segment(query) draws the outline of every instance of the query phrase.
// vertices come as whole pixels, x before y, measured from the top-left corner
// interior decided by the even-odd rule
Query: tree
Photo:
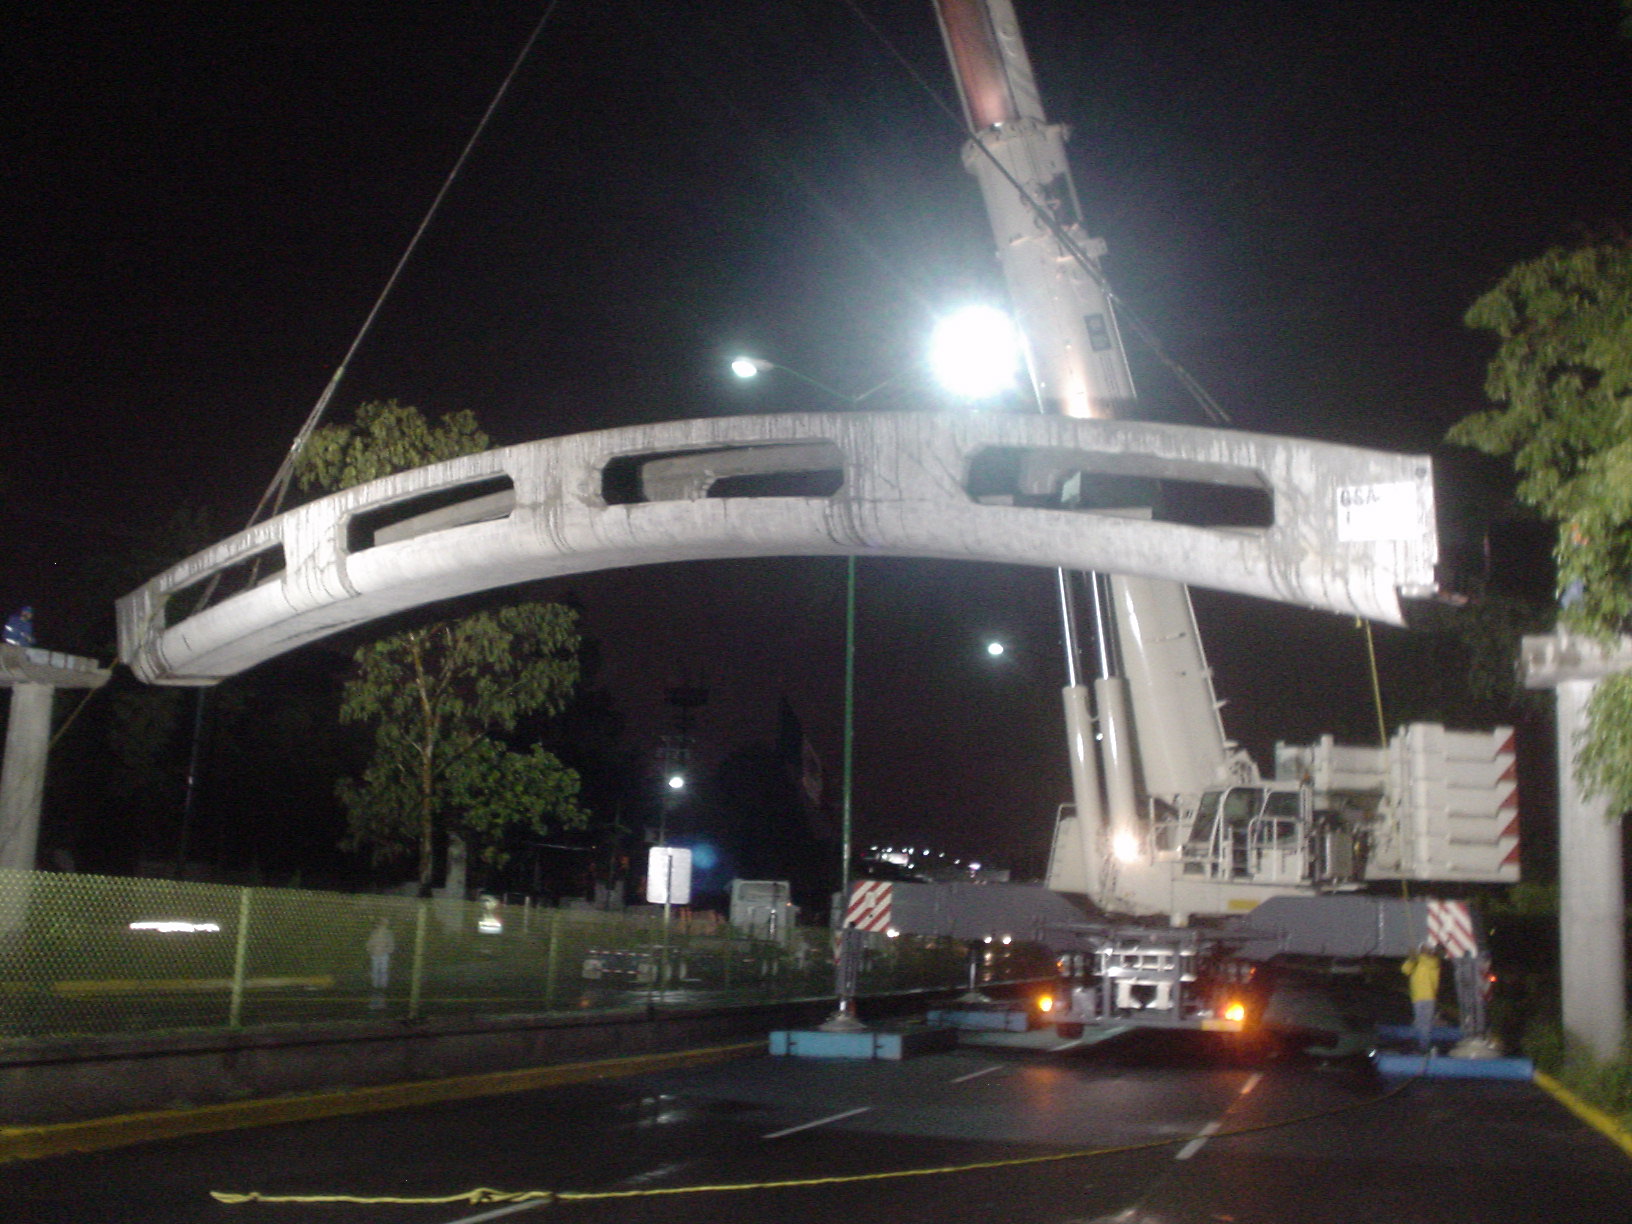
[[[446,414],[434,426],[419,409],[392,400],[367,402],[358,407],[352,423],[324,426],[314,431],[296,459],[296,474],[302,489],[318,488],[329,491],[347,488],[402,471],[485,450],[491,443],[469,410]]]
[[[429,889],[439,835],[455,835],[474,845],[481,860],[496,868],[506,860],[505,835],[516,830],[544,831],[553,824],[581,828],[588,816],[578,804],[579,776],[538,744],[519,749],[510,743],[519,719],[531,714],[558,715],[578,678],[576,614],[562,605],[532,602],[482,611],[405,630],[358,649],[341,699],[341,720],[373,726],[373,756],[360,777],[343,779],[337,789],[348,816],[347,848],[369,850],[377,863],[416,854],[419,884]],[[296,461],[301,487],[345,488],[393,473],[484,449],[489,441],[469,412],[448,413],[434,425],[416,408],[389,401],[361,405],[353,422],[316,429]]]
[[[1511,456],[1518,475],[1517,496],[1554,525],[1561,623],[1570,629],[1605,641],[1625,631],[1632,620],[1632,241],[1623,239],[1552,251],[1514,268],[1468,311],[1468,324],[1495,332],[1500,343],[1487,371],[1486,393],[1501,407],[1471,415],[1454,425],[1448,439],[1495,455]],[[1632,807],[1632,673],[1603,680],[1593,696],[1578,761],[1580,782],[1618,813]]]
[[[515,828],[543,832],[553,824],[582,828],[588,816],[578,804],[579,777],[537,744],[516,752],[495,736],[513,731],[519,718],[532,712],[559,713],[577,677],[575,615],[561,604],[528,603],[478,613],[409,630],[359,648],[341,703],[341,721],[371,723],[374,729],[374,756],[360,779],[342,779],[338,792],[349,813],[348,848],[368,848],[378,862],[417,852],[419,885],[429,888],[438,832],[453,833],[475,846],[482,860],[495,868],[505,861],[504,835]]]

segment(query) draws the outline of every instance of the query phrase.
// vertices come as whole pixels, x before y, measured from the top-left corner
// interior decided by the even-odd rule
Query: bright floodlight
[[[686,783],[685,778],[682,774],[675,773],[667,778],[667,784],[670,789],[675,790],[679,790],[684,789]]]
[[[1115,858],[1119,861],[1125,863],[1138,862],[1141,856],[1139,840],[1136,834],[1130,831],[1123,830],[1115,833],[1112,838],[1112,847]]]
[[[752,378],[767,368],[769,363],[747,356],[739,356],[732,361],[730,368],[737,377],[744,379]]]
[[[1007,315],[993,307],[976,305],[964,308],[942,319],[936,328],[931,342],[930,363],[937,379],[946,389],[957,395],[973,399],[989,398],[1013,386],[1019,349],[1015,329]]]
[[[1006,649],[1005,645],[1000,641],[993,640],[989,642],[986,647],[986,651],[988,655],[995,658],[1001,656],[1005,653]]]

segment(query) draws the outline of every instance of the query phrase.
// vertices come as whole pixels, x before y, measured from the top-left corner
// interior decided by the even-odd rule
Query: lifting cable
[[[322,419],[352,359],[371,329],[378,315],[454,183],[504,98],[516,76],[560,4],[560,0],[549,0],[544,12],[530,34],[433,199],[342,359],[294,440],[271,483],[252,513],[249,526],[253,526],[271,500],[274,515],[280,510],[300,452]]]
[[[240,1192],[210,1191],[210,1196],[219,1203],[233,1205],[252,1203],[274,1204],[433,1205],[459,1203],[477,1205],[580,1202],[832,1186],[1007,1169],[1156,1150],[1192,1142],[1197,1136],[1185,1136],[1138,1143],[951,1165],[765,1181],[600,1191],[500,1190],[486,1187],[440,1196],[317,1194],[268,1194],[257,1191]],[[1381,1104],[1392,1099],[1423,1077],[1428,1064],[1425,1056],[1423,1070],[1374,1097],[1258,1125],[1214,1132],[1206,1137],[1213,1140],[1286,1128]]]
[[[270,517],[280,513],[299,455],[322,420],[353,358],[363,343],[438,211],[523,65],[562,0],[550,0],[432,200],[345,353],[295,437],[273,477],[251,513],[245,531],[260,522],[270,502]],[[217,570],[202,591],[195,612],[210,605],[222,580],[222,571]],[[159,618],[165,605],[158,602],[150,614],[150,620]],[[259,573],[260,558],[253,563],[252,575]],[[200,703],[206,690],[200,688]]]

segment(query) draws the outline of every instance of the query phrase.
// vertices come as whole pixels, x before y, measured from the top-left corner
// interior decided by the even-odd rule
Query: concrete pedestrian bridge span
[[[309,642],[403,609],[504,585],[613,568],[694,559],[823,554],[947,558],[1096,571],[1171,580],[1400,624],[1400,598],[1432,591],[1436,550],[1431,463],[1424,457],[1239,432],[1126,422],[1008,414],[846,413],[723,417],[621,428],[521,444],[415,469],[315,500],[226,539],[160,574],[118,602],[120,656],[145,682],[207,685]]]

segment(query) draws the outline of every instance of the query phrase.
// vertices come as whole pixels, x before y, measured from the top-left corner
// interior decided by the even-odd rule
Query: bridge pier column
[[[1618,1055],[1626,1029],[1625,964],[1625,908],[1620,817],[1609,812],[1605,799],[1585,797],[1575,776],[1577,738],[1586,724],[1586,707],[1598,680],[1570,680],[1559,684],[1556,690],[1559,785],[1559,827],[1560,939],[1563,1025],[1567,1033],[1587,1046],[1599,1061]]]
[[[1601,1061],[1618,1055],[1626,1031],[1625,902],[1620,813],[1611,813],[1605,800],[1585,796],[1576,778],[1578,740],[1587,723],[1587,704],[1602,678],[1632,669],[1632,639],[1624,637],[1607,648],[1592,640],[1560,632],[1522,639],[1520,667],[1527,688],[1551,688],[1555,691],[1558,785],[1561,992],[1563,1028]]]
[[[94,689],[105,683],[110,674],[92,659],[14,645],[0,645],[0,685],[12,690],[3,761],[0,771],[0,869],[30,870],[34,869],[49,746],[53,696],[57,688]]]
[[[13,685],[0,780],[0,869],[30,870],[34,869],[45,777],[54,687],[46,684],[24,683]]]

